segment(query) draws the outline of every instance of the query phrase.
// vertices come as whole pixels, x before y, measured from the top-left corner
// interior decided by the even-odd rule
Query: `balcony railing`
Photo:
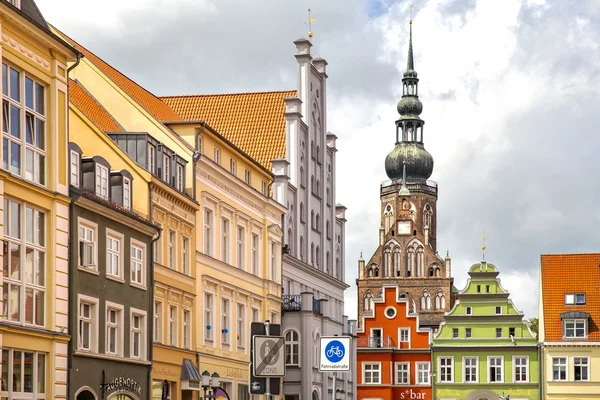
[[[285,312],[302,311],[302,306],[301,295],[282,295],[282,310]],[[321,306],[321,302],[318,300],[313,298],[312,311],[318,315],[322,315]]]
[[[364,348],[388,348],[395,347],[392,338],[388,336],[389,337],[363,337],[357,339],[357,347]]]

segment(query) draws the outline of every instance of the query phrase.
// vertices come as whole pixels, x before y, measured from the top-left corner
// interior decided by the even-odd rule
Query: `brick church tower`
[[[437,327],[443,318],[443,314],[452,307],[452,294],[451,262],[449,256],[442,258],[437,254],[437,206],[438,188],[436,182],[428,180],[433,171],[433,157],[424,149],[423,132],[424,122],[420,117],[423,107],[418,97],[418,80],[414,65],[412,43],[412,24],[411,20],[407,67],[403,75],[403,95],[397,106],[400,117],[396,122],[396,144],[385,160],[385,169],[390,180],[381,184],[380,192],[381,204],[381,226],[379,230],[379,246],[367,262],[361,257],[358,262],[358,319],[373,312],[373,299],[381,296],[382,285],[399,285],[399,296],[408,298],[411,311],[420,313],[420,326]]]

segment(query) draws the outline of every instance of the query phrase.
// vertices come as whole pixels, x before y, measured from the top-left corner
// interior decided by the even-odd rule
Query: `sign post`
[[[269,400],[271,395],[280,395],[281,378],[285,376],[285,342],[284,337],[280,336],[281,332],[281,326],[277,324],[271,324],[268,320],[263,323],[255,322],[251,323],[250,359],[249,374],[250,378],[249,389],[251,395],[266,395]]]
[[[337,371],[350,371],[350,365],[351,343],[350,337],[342,337],[335,336],[331,337],[320,337],[319,366],[319,372],[325,372],[329,371],[333,372],[332,400],[335,400]]]

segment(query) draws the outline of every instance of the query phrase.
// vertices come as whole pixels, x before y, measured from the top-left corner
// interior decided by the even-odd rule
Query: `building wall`
[[[576,398],[583,399],[588,399],[597,398],[600,391],[600,368],[595,367],[600,363],[600,349],[594,346],[585,346],[579,347],[563,346],[559,345],[555,347],[545,345],[542,350],[542,357],[543,363],[541,366],[544,398],[555,400],[564,400]],[[567,359],[567,377],[566,381],[556,382],[553,378],[553,357],[563,357]],[[575,357],[588,359],[588,380],[584,381],[575,381],[574,362]]]

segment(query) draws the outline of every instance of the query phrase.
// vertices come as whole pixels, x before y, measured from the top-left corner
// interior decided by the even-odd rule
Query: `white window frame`
[[[465,384],[470,384],[479,383],[479,356],[462,356],[463,375],[462,379]],[[473,376],[474,373],[475,380],[466,381],[467,375]],[[474,364],[466,365],[466,360],[474,360]],[[469,369],[469,372],[466,370]]]
[[[408,362],[396,362],[395,365],[395,384],[398,385],[410,385],[410,363]],[[403,382],[400,378],[400,372],[405,373],[406,373],[406,381]],[[400,367],[404,367],[402,371],[401,372]],[[405,366],[405,371],[404,369]]]
[[[410,347],[411,335],[411,331],[410,327],[399,327],[398,330],[398,342],[401,343],[409,343],[409,349]],[[405,340],[403,340],[403,333],[406,332],[407,332]]]
[[[174,270],[177,270],[177,257],[176,253],[177,243],[177,234],[175,230],[169,229],[168,232],[168,255],[167,260],[168,264],[167,267]]]
[[[95,165],[95,194],[99,197],[103,199],[108,200],[110,195],[109,186],[109,171],[107,167],[101,164],[97,163]]]
[[[192,345],[192,336],[191,338],[192,330],[192,311],[188,308],[183,308],[182,331],[182,341],[183,339],[182,347],[186,349],[191,349]]]
[[[252,252],[251,250],[252,262],[252,273],[260,278],[260,234],[252,231],[251,242],[251,246]],[[255,242],[256,239],[256,244]]]
[[[75,187],[80,187],[80,172],[79,168],[80,162],[80,156],[78,152],[71,150],[70,153],[70,184]]]
[[[430,385],[431,383],[430,374],[431,376],[431,369],[430,362],[416,362],[415,364],[416,378],[416,384],[425,386],[426,385]],[[426,367],[424,371],[422,371],[420,367]],[[420,379],[423,377],[425,380]]]
[[[245,183],[249,185],[251,185],[251,171],[247,169],[245,169]]]
[[[468,339],[472,338],[472,328],[468,327],[469,328],[465,328],[465,338]]]
[[[124,306],[113,302],[105,301],[105,354],[121,357],[125,356],[124,355]],[[110,338],[109,331],[110,327],[116,329],[116,336],[115,351],[114,353],[109,351],[109,344]],[[109,311],[113,309],[116,313],[116,322],[109,322]]]
[[[504,383],[504,356],[487,356],[487,382],[490,383]],[[500,368],[500,373],[501,379],[498,381],[492,381],[491,378],[490,370],[492,366],[490,361],[493,359],[500,359],[500,365],[494,365],[494,367],[499,368]]]
[[[78,317],[77,338],[77,352],[98,353],[99,351],[99,299],[81,294],[77,294],[77,313]],[[81,315],[81,307],[83,303],[90,305],[90,317],[88,322],[90,323],[90,348],[88,349],[83,348],[83,339],[81,333],[82,318]]]
[[[512,378],[513,383],[529,383],[529,356],[525,355],[512,355],[512,363],[513,369],[512,374]],[[525,380],[520,380],[520,375],[521,374],[517,375],[517,369],[520,369],[524,367],[525,369]],[[517,366],[516,361],[518,359],[526,359],[525,364]]]
[[[131,210],[132,206],[131,199],[131,191],[132,189],[131,182],[132,181],[127,178],[123,177],[123,205],[127,210]]]
[[[151,174],[155,175],[156,174],[157,154],[157,150],[155,145],[150,143],[148,143],[148,170],[149,170]]]
[[[236,326],[237,344],[238,349],[245,349],[246,345],[246,304],[242,303],[237,303],[236,308],[236,318],[237,324]]]
[[[569,368],[569,357],[567,356],[557,356],[551,358],[551,362],[550,364],[551,370],[551,374],[552,378],[551,381],[557,382],[562,381],[560,382],[565,382],[569,380],[569,372],[568,374]],[[559,379],[554,379],[554,375],[555,367],[557,367],[559,372]],[[564,369],[565,375],[565,379],[560,379],[560,371]],[[563,363],[557,364],[555,364],[555,360],[561,360],[559,359],[564,359],[564,365]]]
[[[235,176],[237,172],[237,169],[236,160],[232,158],[230,158],[230,173]]]
[[[590,380],[590,357],[588,356],[574,356],[573,359],[573,381],[576,382],[589,382]],[[576,379],[575,370],[578,366],[582,368],[585,368],[586,370],[587,379]],[[578,360],[586,360],[584,365],[579,363],[578,363]]]
[[[229,347],[231,343],[230,337],[231,329],[231,299],[227,297],[221,297],[220,312],[221,316],[221,320],[220,329],[221,335],[220,337],[222,346]],[[227,330],[227,332],[224,331]]]
[[[50,399],[49,391],[49,387],[53,386],[53,381],[46,379],[47,373],[50,367],[48,360],[53,357],[52,353],[45,353],[32,350],[26,350],[10,348],[5,344],[0,353],[6,352],[8,361],[2,368],[9,378],[7,383],[7,387],[3,387],[0,393],[1,399]],[[25,392],[25,385],[24,385],[26,373],[23,367],[25,355],[27,353],[32,355],[32,367],[31,374],[32,392]],[[15,376],[20,370],[20,375],[17,380],[21,383],[20,391],[15,390],[14,385]],[[17,363],[15,361],[15,352],[19,352],[21,356]],[[43,374],[40,374],[39,367],[41,363],[44,369]],[[44,389],[44,394],[37,391],[41,385]],[[19,365],[21,368],[16,369],[14,365]]]
[[[78,262],[79,266],[78,269],[85,271],[98,273],[98,226],[97,224],[79,217],[78,218]],[[84,261],[84,256],[81,252],[81,241],[88,244],[83,246],[92,246],[92,257],[91,264],[86,265]],[[82,240],[80,231],[83,227],[85,233],[86,239]],[[87,237],[87,232],[91,230],[92,236],[92,241],[89,241]]]
[[[588,335],[588,323],[587,319],[579,318],[574,319],[565,319],[563,322],[563,335],[565,339],[587,339]],[[567,325],[569,322],[573,322],[573,336],[567,336]],[[577,329],[578,331],[577,324],[579,323],[583,323],[584,336],[577,336]]]
[[[576,292],[572,292],[574,293],[565,293],[564,298],[564,304],[567,305],[585,305],[586,303],[586,293]],[[578,302],[577,300],[577,296],[581,296],[582,295],[584,299],[584,301],[582,302]]]
[[[207,291],[204,292],[203,300],[204,314],[203,312],[204,337],[205,341],[214,342],[214,333],[213,335],[214,327],[214,315],[213,311],[215,304],[215,293]]]
[[[262,181],[261,184],[261,190],[263,195],[265,196],[269,195],[267,193],[267,183],[264,181]]]
[[[300,366],[301,349],[300,344],[300,332],[295,329],[288,329],[284,334],[285,346],[286,366]],[[297,340],[294,340],[294,333],[297,337]],[[290,340],[288,340],[288,333],[290,336]],[[288,355],[292,355],[289,358],[289,363],[288,360]]]
[[[465,315],[472,315],[472,308],[471,306],[467,306],[466,308],[465,306]]]
[[[179,308],[177,304],[169,303],[168,304],[168,345],[174,346],[178,346],[178,318]]]
[[[362,362],[362,385],[374,385],[381,384],[382,380],[382,373],[381,362]],[[367,367],[370,367],[369,373],[371,381],[367,382]],[[373,376],[374,373],[377,373],[377,377],[378,377],[377,381],[374,381]]]
[[[140,288],[145,289],[147,285],[146,284],[146,260],[145,260],[147,251],[146,250],[146,244],[143,243],[132,238],[130,241],[130,285]],[[136,279],[134,275],[139,268],[141,282]],[[141,255],[141,259],[136,256]]]
[[[274,241],[271,242],[270,251],[270,270],[271,280],[277,283],[279,283],[278,274],[278,259],[279,247],[279,243],[278,243]]]
[[[231,221],[229,218],[221,217],[221,261],[228,264],[230,263],[230,256],[231,250],[230,246],[231,240],[230,236],[231,226]]]
[[[502,306],[495,306],[495,315],[502,315],[503,311],[502,308]]]
[[[454,356],[438,356],[437,362],[438,366],[438,383],[454,383]],[[444,380],[441,378],[448,373],[447,369],[450,368],[450,380]],[[442,365],[441,361],[442,359],[446,360],[450,359],[450,365]],[[445,374],[442,373],[444,370]]]
[[[146,353],[147,345],[147,328],[147,312],[143,310],[138,309],[131,307],[130,310],[130,357],[134,359],[143,360],[145,361],[147,358],[147,351]],[[139,333],[139,355],[137,356],[134,355],[134,336]],[[134,321],[135,316],[139,318],[140,326],[137,328],[135,328]]]
[[[116,280],[122,282],[124,281],[123,275],[124,267],[123,253],[124,236],[120,233],[106,227],[106,271],[105,271],[107,279]],[[116,274],[112,271],[109,270],[111,264],[108,260],[112,260],[113,264],[116,260],[118,270]],[[118,248],[117,250],[109,248],[109,244],[111,241],[118,244]]]
[[[245,250],[246,244],[245,240],[246,236],[246,229],[242,226],[238,225],[236,231],[237,250],[236,248],[237,256],[237,267],[240,269],[245,270],[245,262],[246,254]]]
[[[215,213],[213,209],[205,207],[203,213],[203,222],[204,226],[203,235],[203,241],[204,253],[209,256],[214,257],[214,227]]]
[[[170,176],[170,168],[171,158],[168,154],[163,154],[162,169],[162,180],[168,184],[169,185],[171,185]]]
[[[177,163],[176,164],[176,189],[182,192],[184,191],[184,185],[185,187],[184,180],[184,168],[181,164]]]
[[[189,257],[190,251],[189,245],[190,247],[190,238],[182,235],[181,262],[182,267],[182,271],[181,272],[187,275],[191,275],[190,261]]]
[[[253,307],[251,312],[251,322],[260,322],[260,318],[261,312],[260,314],[260,309],[256,308]]]
[[[222,164],[221,163],[221,153],[219,148],[217,147],[215,147],[214,150],[214,162],[218,165]]]
[[[153,323],[153,343],[162,343],[163,339],[162,335],[163,331],[163,316],[164,314],[163,309],[164,309],[162,301],[155,299],[154,300]]]

